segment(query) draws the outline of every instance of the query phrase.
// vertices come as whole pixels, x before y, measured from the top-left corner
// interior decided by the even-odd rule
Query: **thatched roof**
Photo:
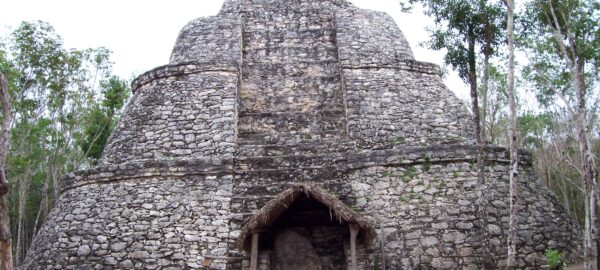
[[[340,224],[355,224],[360,228],[359,235],[367,245],[370,245],[376,236],[376,232],[366,219],[355,212],[334,196],[319,187],[307,184],[297,184],[284,191],[268,202],[253,216],[246,222],[237,241],[237,245],[239,249],[248,251],[250,248],[250,244],[253,232],[264,230],[272,224],[300,197],[304,195],[319,202],[328,207],[332,218],[335,218]]]

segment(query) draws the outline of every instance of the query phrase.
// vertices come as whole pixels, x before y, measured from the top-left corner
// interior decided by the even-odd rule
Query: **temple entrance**
[[[358,235],[367,245],[375,236],[374,231],[365,220],[336,198],[323,190],[313,186],[305,185],[297,185],[283,192],[278,196],[270,201],[253,216],[244,226],[238,242],[239,247],[251,255],[251,270],[258,269],[258,253],[268,254],[269,268],[275,270],[334,270],[357,269],[356,247]],[[261,261],[267,259],[261,256]]]
[[[348,242],[349,238],[348,226],[332,218],[328,207],[316,200],[301,194],[289,207],[272,225],[271,229],[265,233],[264,245],[269,247],[271,238],[274,255],[272,261],[273,269],[301,269],[340,270],[347,269],[344,250],[344,242]]]

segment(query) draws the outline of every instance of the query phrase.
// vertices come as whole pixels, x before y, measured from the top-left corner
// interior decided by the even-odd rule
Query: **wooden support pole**
[[[359,228],[357,224],[349,224],[350,234],[351,257],[352,264],[351,265],[351,270],[358,270],[357,264],[356,251],[356,242],[357,236],[359,232]]]
[[[259,233],[256,232],[252,234],[251,251],[251,255],[250,270],[257,270],[258,268],[258,247]]]

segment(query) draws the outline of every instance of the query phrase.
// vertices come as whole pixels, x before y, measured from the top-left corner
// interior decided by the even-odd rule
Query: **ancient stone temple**
[[[183,28],[175,44],[170,63],[141,75],[133,83],[134,94],[97,167],[65,175],[61,182],[61,195],[28,253],[23,269],[276,269],[478,269],[483,257],[480,235],[487,230],[493,264],[505,265],[508,218],[508,150],[493,146],[487,146],[485,208],[488,223],[483,230],[477,214],[476,170],[471,117],[466,105],[443,85],[436,65],[416,61],[404,36],[388,14],[359,9],[345,0],[227,0],[218,16],[196,19]],[[543,253],[548,248],[564,251],[571,259],[579,254],[579,229],[550,192],[531,174],[529,157],[523,154],[519,179],[520,199],[518,259],[520,266],[536,268],[545,263]]]

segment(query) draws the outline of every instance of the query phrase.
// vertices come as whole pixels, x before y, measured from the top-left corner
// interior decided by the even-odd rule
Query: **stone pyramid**
[[[66,175],[61,181],[61,195],[28,253],[23,269],[253,269],[293,269],[337,269],[352,269],[354,257],[358,269],[477,269],[482,260],[476,186],[476,155],[468,107],[443,85],[437,65],[416,61],[407,41],[389,14],[356,8],[346,0],[226,0],[218,16],[195,19],[183,28],[175,44],[169,64],[140,75],[133,83],[134,95],[106,147],[99,166]],[[519,266],[536,268],[544,264],[543,253],[548,248],[565,251],[570,258],[577,256],[581,237],[578,227],[548,190],[531,173],[530,158],[523,154],[520,175]],[[505,262],[508,219],[508,150],[490,145],[486,150],[486,194],[487,230],[494,263],[501,267]],[[351,255],[351,227],[360,225],[355,257]],[[243,243],[249,234],[257,237],[255,254]],[[290,246],[303,253],[289,256]]]

